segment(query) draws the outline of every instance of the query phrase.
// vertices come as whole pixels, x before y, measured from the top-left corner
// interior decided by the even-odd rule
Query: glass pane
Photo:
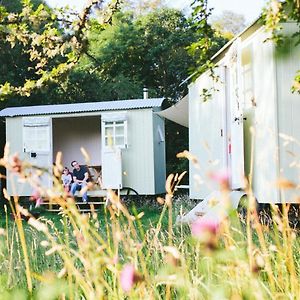
[[[41,127],[23,127],[23,139],[24,147],[28,153],[28,151],[49,151],[50,149],[50,141],[49,137],[50,137],[49,131],[49,127],[47,126],[43,127],[39,126]]]
[[[115,134],[118,135],[124,135],[124,127],[122,126],[117,126],[116,129]]]
[[[105,137],[105,146],[107,146],[112,147],[113,145],[113,140],[111,136],[109,137]]]
[[[113,127],[106,127],[105,130],[105,136],[113,136]]]
[[[116,137],[115,140],[115,145],[120,146],[124,146],[124,137],[122,136],[120,137]]]
[[[120,124],[124,125],[124,121],[116,121],[115,124],[120,125]]]

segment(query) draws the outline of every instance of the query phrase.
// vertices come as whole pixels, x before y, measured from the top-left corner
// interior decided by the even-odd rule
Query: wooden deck
[[[96,201],[92,202],[86,203],[81,202],[77,202],[76,205],[79,211],[84,213],[85,212],[98,211],[99,209],[103,209],[103,206],[107,203],[104,201]],[[57,204],[44,203],[43,206],[48,212],[58,212],[62,211],[62,208]],[[90,207],[93,206],[93,208]]]
[[[103,209],[103,205],[106,205],[107,190],[100,189],[96,189],[94,190],[88,190],[87,192],[89,201],[86,203],[82,201],[82,198],[79,190],[76,192],[75,197],[76,205],[80,211],[81,212],[90,212],[93,210],[98,211],[96,210]],[[58,204],[54,202],[45,201],[39,205],[47,211],[52,212],[59,212],[62,210],[59,204]],[[129,188],[124,187],[121,191],[120,189],[120,196],[138,195],[136,191],[130,188]],[[93,206],[92,210],[91,206]]]

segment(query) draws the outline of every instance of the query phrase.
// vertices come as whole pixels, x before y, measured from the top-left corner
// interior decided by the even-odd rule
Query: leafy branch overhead
[[[218,35],[218,31],[214,30],[212,25],[209,22],[212,12],[212,8],[208,8],[209,0],[194,0],[192,4],[193,11],[192,14],[192,22],[194,29],[198,32],[200,37],[197,42],[192,43],[190,47],[188,47],[189,52],[198,57],[196,67],[191,70],[194,79],[207,70],[211,72],[213,79],[215,79],[213,71],[214,65],[211,58],[215,52],[216,45],[220,44],[217,39],[225,38]],[[271,0],[263,10],[262,17],[266,30],[272,32],[272,40],[279,45],[284,43],[288,37],[283,35],[281,29],[281,23],[290,20],[296,21],[298,26],[298,31],[293,35],[294,43],[299,45],[300,41],[300,30],[299,26],[300,22],[300,0],[288,0],[284,1],[278,0]],[[293,82],[292,91],[300,93],[300,70],[298,70]]]
[[[13,85],[8,81],[0,82],[0,100],[15,94],[23,96],[29,96],[34,89],[41,87],[50,81],[55,81],[74,66],[78,61],[81,55],[86,51],[87,39],[87,33],[89,26],[89,17],[94,7],[101,10],[103,17],[100,25],[103,30],[111,21],[112,15],[119,8],[120,0],[113,0],[106,6],[103,5],[104,0],[91,0],[79,15],[67,9],[63,9],[53,10],[41,3],[36,9],[30,0],[22,0],[23,7],[19,13],[9,12],[4,6],[0,6],[0,38],[4,43],[9,44],[11,48],[21,47],[23,55],[27,57],[30,62],[28,69],[32,71],[32,75],[27,78],[23,78],[23,82],[18,85]]]
[[[300,43],[300,0],[285,0],[287,1],[272,0],[263,11],[262,15],[266,29],[266,30],[271,32],[272,36],[272,40],[276,42],[279,46],[284,45],[285,41],[290,37],[285,36],[281,31],[281,23],[290,20],[296,21],[298,28],[297,32],[292,36],[294,44],[296,45]],[[292,91],[300,93],[300,70],[298,70],[293,82]]]
[[[208,0],[194,0],[192,4],[193,11],[191,19],[192,26],[199,36],[198,40],[190,45],[187,50],[193,55],[196,55],[197,59],[196,63],[197,67],[190,71],[194,73],[193,77],[196,78],[201,74],[208,69],[212,71],[214,66],[214,65],[210,58],[216,51],[218,49],[227,42],[226,38],[219,35],[218,34],[209,23],[209,19],[212,13],[213,9],[208,7]]]

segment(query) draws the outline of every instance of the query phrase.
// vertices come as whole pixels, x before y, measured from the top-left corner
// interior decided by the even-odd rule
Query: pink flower
[[[34,190],[30,197],[31,202],[32,201],[35,201],[36,203],[36,207],[39,207],[43,202],[43,200],[39,191],[38,190]]]
[[[36,201],[36,207],[40,207],[43,202],[42,198],[40,196]]]
[[[202,236],[204,234],[208,233],[214,235],[216,235],[218,231],[219,227],[219,223],[213,220],[203,219],[198,219],[198,220],[191,224],[191,231],[193,236],[198,237]]]
[[[211,249],[215,249],[217,248],[218,236],[220,225],[217,221],[213,220],[199,218],[198,220],[191,224],[191,231],[192,235],[196,238],[204,245],[208,248]]]
[[[116,254],[112,259],[112,264],[117,264],[119,260],[118,256]]]
[[[122,289],[126,292],[129,292],[133,286],[134,284],[134,279],[135,269],[133,265],[131,264],[126,264],[120,274],[120,281]]]
[[[121,272],[120,276],[120,280],[121,286],[124,292],[129,292],[132,288],[134,284],[142,280],[142,278],[135,270],[134,266],[131,264],[126,264]]]
[[[221,185],[220,186],[224,188],[228,188],[229,187],[230,173],[228,169],[222,169],[216,172],[211,172],[209,175],[210,178],[217,183]]]
[[[18,156],[18,154],[15,154],[14,156],[13,154],[11,166],[12,167],[12,171],[16,173],[21,173],[22,169],[22,162]]]
[[[38,198],[39,200],[41,196],[39,191],[38,190],[34,190],[31,195],[30,198],[30,200],[34,201],[38,201]]]

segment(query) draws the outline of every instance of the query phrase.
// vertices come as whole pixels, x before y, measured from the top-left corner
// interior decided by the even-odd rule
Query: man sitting
[[[71,194],[74,196],[77,190],[80,190],[86,187],[89,177],[88,168],[85,166],[81,165],[80,166],[78,162],[74,160],[74,161],[71,162],[71,166],[74,168],[73,171],[73,181],[74,181],[71,187]],[[87,194],[87,190],[86,188],[82,196],[82,198],[83,202],[87,203],[88,199]]]

